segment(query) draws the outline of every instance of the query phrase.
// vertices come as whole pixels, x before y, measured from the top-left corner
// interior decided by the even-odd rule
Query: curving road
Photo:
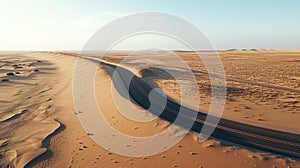
[[[223,140],[253,148],[296,158],[300,160],[300,135],[266,128],[259,127],[225,119],[221,119],[216,128],[211,136]],[[127,88],[131,97],[131,101],[148,110],[151,104],[148,97],[149,93],[155,88],[148,84],[141,78],[135,75],[130,71],[123,67],[118,66],[108,62],[98,61],[97,59],[90,57],[84,57],[84,58],[100,64],[105,67],[111,70],[117,71],[123,82],[124,83],[114,83],[118,91],[119,85],[125,85],[129,82]],[[154,111],[150,111],[150,112],[171,123],[175,121],[176,117],[182,117],[182,120],[187,121],[187,122],[193,120],[190,114],[193,113],[197,115],[196,122],[195,120],[191,131],[200,132],[207,116],[207,114],[184,107],[170,98],[168,96],[166,104],[159,104],[161,103],[165,103],[165,101],[159,101],[166,98],[159,94],[154,94],[156,106],[165,106],[165,107],[162,113],[158,114]],[[185,113],[178,115],[180,108],[184,108],[189,113]],[[185,125],[179,125],[183,127]]]

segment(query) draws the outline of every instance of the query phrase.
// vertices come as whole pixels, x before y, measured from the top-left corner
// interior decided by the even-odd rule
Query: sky
[[[98,30],[103,26],[111,21],[120,17],[140,12],[160,12],[175,15],[184,19],[196,26],[205,34],[215,48],[219,50],[237,48],[266,48],[289,49],[300,49],[300,24],[299,20],[300,16],[300,1],[296,0],[264,0],[266,1],[256,0],[247,1],[239,0],[192,0],[188,1],[170,0],[153,1],[147,0],[124,0],[120,1],[114,0],[91,0],[87,1],[71,0],[45,0],[41,1],[37,0],[0,0],[0,50],[81,50],[89,38]],[[148,36],[143,39],[158,41],[164,45],[174,49],[181,48],[168,40],[160,40],[156,38],[152,38]],[[121,45],[120,49],[129,49],[141,44],[139,40],[128,40],[127,45]]]

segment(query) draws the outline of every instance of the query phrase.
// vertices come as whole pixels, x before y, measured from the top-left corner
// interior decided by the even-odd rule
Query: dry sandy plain
[[[222,167],[300,167],[300,162],[296,158],[292,158],[246,147],[216,139],[210,139],[203,142],[198,142],[198,134],[191,132],[187,135],[176,145],[166,151],[154,156],[137,158],[118,155],[103,148],[92,140],[82,127],[77,117],[78,113],[74,108],[72,94],[72,81],[74,65],[76,61],[76,54],[57,52],[26,52],[22,53],[2,52],[0,58],[0,167],[198,167],[210,168]],[[233,50],[219,53],[224,64],[227,80],[227,95],[223,118],[263,127],[300,134],[300,51],[254,50]],[[111,95],[111,77],[100,65],[96,75],[96,90],[98,104],[105,104],[103,112],[109,123],[115,128],[125,133],[137,136],[145,136],[162,131],[168,127],[169,123],[160,119],[156,119],[148,123],[136,123],[123,117],[114,106]],[[210,103],[210,85],[208,77],[201,72],[206,71],[205,67],[193,52],[174,52],[186,61],[196,75],[200,93],[200,110],[207,113]],[[174,80],[165,77],[154,69],[149,69],[142,74],[154,80],[168,96],[179,101],[180,93],[178,85]],[[127,54],[123,52],[108,53],[104,60],[118,64]],[[133,54],[123,65],[132,68],[139,66],[140,62],[129,61],[136,59]],[[163,55],[168,53],[158,53],[155,57],[164,59]],[[176,66],[176,62],[165,65],[170,68]],[[143,59],[142,54],[139,59]]]

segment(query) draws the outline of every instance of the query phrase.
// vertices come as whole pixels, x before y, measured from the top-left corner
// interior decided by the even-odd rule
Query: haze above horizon
[[[178,16],[190,22],[195,25],[206,34],[208,38],[217,50],[223,50],[235,48],[264,48],[287,49],[298,49],[300,42],[300,23],[298,22],[300,15],[299,9],[300,5],[300,1],[292,0],[282,1],[278,0],[268,1],[260,1],[256,0],[250,1],[224,0],[202,1],[175,1],[167,0],[154,3],[149,0],[143,1],[118,1],[114,0],[110,1],[63,1],[53,0],[39,1],[33,0],[23,1],[19,0],[9,1],[0,0],[0,17],[1,21],[0,26],[0,50],[81,50],[88,39],[99,29],[108,22],[125,15],[141,12],[162,12]],[[143,48],[150,44],[155,44],[154,46],[163,46],[169,49],[179,50],[184,49],[178,44],[168,39],[148,36],[129,40],[125,43],[118,46],[117,49],[122,50],[127,50]]]

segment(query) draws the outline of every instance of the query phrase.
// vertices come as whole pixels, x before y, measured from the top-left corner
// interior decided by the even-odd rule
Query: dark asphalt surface
[[[266,128],[259,127],[225,119],[222,118],[211,136],[215,138],[238,144],[252,148],[292,157],[300,159],[300,135]],[[167,104],[158,104],[166,101],[159,101],[166,98],[159,94],[155,94],[156,106],[166,106],[161,114],[156,114],[156,111],[149,111],[157,116],[172,123],[175,121],[176,117],[182,117],[182,120],[188,122],[194,122],[191,131],[200,132],[207,116],[205,113],[193,110],[183,106],[168,97],[167,98]],[[146,109],[150,107],[151,103],[149,100],[149,94],[153,88],[149,85],[141,78],[135,75],[130,71],[124,68],[105,62],[101,62],[99,63],[105,67],[112,68],[116,70],[124,83],[130,83],[127,89],[128,89],[132,102],[137,104]],[[183,108],[189,112],[178,115],[180,108]],[[192,121],[191,113],[196,113],[197,117],[196,120]],[[118,86],[123,84],[119,82],[114,83],[118,91]],[[85,58],[98,63],[100,62],[92,58]],[[185,127],[184,124],[179,126]]]

